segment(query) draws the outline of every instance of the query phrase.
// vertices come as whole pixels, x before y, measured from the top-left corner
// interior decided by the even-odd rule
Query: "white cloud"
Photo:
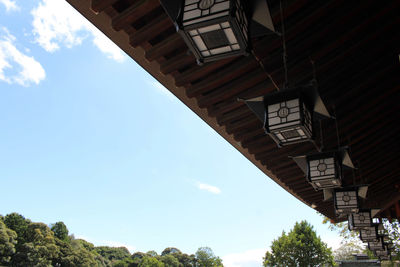
[[[40,81],[44,79],[46,75],[44,70],[40,63],[33,58],[21,52],[15,45],[16,39],[6,28],[0,28],[0,80],[4,81],[10,84],[16,83],[24,86],[28,86],[32,83],[39,84]],[[12,71],[14,74],[6,74],[6,70]]]
[[[33,18],[33,32],[36,42],[48,52],[53,52],[59,49],[63,46],[70,48],[74,46],[79,45],[87,38],[92,38],[93,43],[100,51],[104,53],[110,58],[120,62],[124,61],[125,57],[124,52],[99,30],[64,0],[41,0],[36,8],[31,11]]]
[[[249,250],[239,253],[235,253],[226,255],[222,257],[223,262],[224,266],[229,267],[257,267],[262,266],[263,258],[264,257],[267,250],[268,249],[262,248],[264,249],[257,249]]]
[[[7,12],[12,11],[20,10],[19,9],[19,7],[17,6],[15,1],[11,0],[0,0],[0,3],[4,5],[6,9]]]
[[[198,181],[197,186],[200,190],[204,190],[214,194],[220,194],[221,192],[221,191],[218,187],[202,183],[199,182]]]

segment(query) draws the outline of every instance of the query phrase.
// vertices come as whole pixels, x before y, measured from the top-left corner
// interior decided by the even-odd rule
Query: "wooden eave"
[[[400,1],[381,2],[372,0],[358,1],[333,0],[319,1],[285,1],[284,17],[289,60],[288,64],[290,84],[303,84],[311,81],[313,73],[310,58],[315,62],[320,94],[329,109],[338,119],[340,145],[349,145],[352,159],[359,168],[355,173],[345,172],[345,183],[369,184],[368,198],[363,203],[363,207],[380,208],[380,217],[400,218],[399,199],[400,194],[399,161],[400,113],[399,96],[399,55]],[[173,24],[157,0],[66,0],[76,9],[200,117],[257,167],[287,191],[300,200],[333,220],[337,220],[334,214],[332,201],[324,201],[322,192],[314,190],[306,181],[302,172],[290,157],[317,151],[310,142],[280,148],[264,133],[261,123],[245,104],[236,99],[254,97],[271,92],[275,89],[265,72],[253,56],[231,58],[198,66],[181,38],[176,32]],[[274,35],[252,39],[254,51],[264,64],[265,68],[281,87],[283,78],[281,39]],[[338,145],[334,120],[323,121],[323,141],[326,149],[334,149]],[[279,0],[270,0],[269,5],[275,26],[280,31]]]

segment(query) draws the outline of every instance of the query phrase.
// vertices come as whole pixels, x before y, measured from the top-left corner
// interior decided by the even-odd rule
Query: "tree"
[[[163,262],[161,262],[155,258],[154,257],[144,256],[140,264],[139,263],[139,267],[163,267],[165,266]]]
[[[392,244],[392,261],[399,260],[400,260],[400,223],[398,220],[394,220],[390,221],[387,219],[383,219],[382,221],[385,231],[389,239]]]
[[[68,234],[69,232],[66,226],[63,222],[57,222],[54,224],[50,225],[51,229],[54,233],[55,237],[59,238],[59,239],[64,241],[68,240]]]
[[[10,229],[8,229],[1,219],[0,221],[0,265],[5,264],[3,265],[7,265],[9,264],[11,260],[11,256],[16,252],[15,245],[17,242],[17,236],[16,232]]]
[[[155,251],[153,250],[146,252],[147,255],[151,257],[157,257],[158,255],[159,254]]]
[[[360,254],[365,253],[365,248],[357,242],[341,242],[341,243],[340,247],[336,249],[333,253],[335,260],[351,260],[355,257],[352,256],[355,254]]]
[[[165,255],[179,253],[180,255],[181,251],[180,250],[174,247],[167,247],[169,248],[165,248],[162,252],[161,255],[163,256]]]
[[[271,248],[271,252],[267,251],[264,260],[264,266],[318,266],[326,264],[333,266],[335,265],[331,251],[323,241],[318,237],[310,224],[305,221],[298,223],[296,223],[293,229],[287,234],[284,231],[280,237],[272,242]]]
[[[206,267],[219,267],[224,265],[222,265],[222,261],[219,257],[215,256],[211,248],[207,247],[202,247],[198,249],[195,255],[196,255],[196,259],[199,266]]]
[[[333,252],[335,260],[349,260],[354,258],[353,255],[356,254],[368,254],[365,247],[365,243],[364,245],[359,238],[358,231],[349,231],[347,222],[332,223],[330,219],[324,216],[323,224],[329,224],[328,227],[331,231],[337,232],[342,239],[340,247]]]
[[[348,228],[347,222],[333,223],[327,218],[325,217],[323,221],[324,224],[329,223],[329,228],[330,230],[338,232],[343,239],[339,248],[334,252],[335,256],[335,259],[347,259],[351,258],[352,254],[358,253],[362,253],[366,254],[371,258],[375,258],[374,254],[366,248],[365,244],[363,244],[359,238],[359,234],[358,231],[350,231]],[[400,259],[400,225],[398,220],[394,220],[391,222],[386,219],[382,219],[382,223],[385,230],[385,234],[389,237],[389,242],[393,244],[393,249],[392,249],[394,256],[392,257],[392,261]]]
[[[183,266],[176,257],[175,257],[171,254],[167,255],[161,256],[160,260],[164,263],[165,267],[181,267]]]
[[[95,248],[95,251],[105,258],[111,261],[117,261],[122,260],[126,258],[131,257],[131,255],[129,251],[126,247],[114,247],[104,246],[100,246]]]
[[[25,233],[26,235],[26,242],[22,244],[18,247],[17,252],[12,260],[12,266],[51,266],[52,259],[56,258],[59,252],[59,248],[56,244],[53,232],[49,228],[48,226],[42,223],[30,223],[27,228]]]
[[[30,224],[30,220],[26,219],[21,215],[17,213],[13,213],[6,215],[4,218],[4,222],[7,227],[8,228],[16,232],[17,236],[17,247],[18,247],[24,243],[25,243],[26,236],[26,232],[29,224]]]

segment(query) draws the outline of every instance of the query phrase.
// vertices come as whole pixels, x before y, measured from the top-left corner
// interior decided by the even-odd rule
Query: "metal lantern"
[[[368,249],[372,251],[380,250],[384,250],[385,249],[385,245],[383,239],[383,237],[377,237],[379,238],[375,241],[372,241],[368,242]]]
[[[373,242],[378,240],[377,226],[375,225],[373,226],[367,227],[363,229],[360,230],[360,239],[364,242]]]
[[[279,91],[270,93],[266,95],[244,100],[246,104],[263,123],[265,130],[278,145],[281,146],[310,141],[314,142],[313,127],[314,120],[318,119],[320,120],[331,117],[324,104],[314,83],[311,83],[306,85],[289,88]]]
[[[266,109],[266,113],[264,123],[264,127],[266,131],[279,146],[284,145],[302,142],[311,140],[313,136],[313,125],[312,114],[309,107],[305,102],[303,95],[298,90],[288,90],[275,93],[270,95],[264,99]]]
[[[335,188],[341,186],[342,174],[342,170],[338,153],[332,152],[326,152],[307,156],[307,174],[306,172],[307,179],[315,189]]]
[[[377,257],[381,258],[390,256],[390,251],[385,245],[383,249],[374,251],[374,253]]]
[[[362,229],[366,227],[370,227],[372,224],[371,211],[369,210],[361,210],[357,213],[353,213],[349,214],[348,219],[348,226],[349,230],[358,230]]]
[[[243,5],[240,0],[184,0],[180,18],[176,21],[180,33],[190,49],[197,58],[199,63],[211,61],[220,59],[236,55],[243,55],[248,53],[249,41],[249,25],[247,13]]]
[[[358,189],[356,188],[342,188],[338,189],[334,189],[334,202],[336,213],[339,215],[355,213],[358,213],[359,209],[359,204]]]

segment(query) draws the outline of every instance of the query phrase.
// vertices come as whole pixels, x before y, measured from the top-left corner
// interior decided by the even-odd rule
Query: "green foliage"
[[[7,227],[8,228],[16,232],[17,234],[17,247],[21,244],[25,243],[25,241],[26,231],[30,222],[30,221],[26,219],[21,215],[17,213],[13,213],[6,215],[4,218],[4,222]]]
[[[298,223],[296,223],[293,229],[287,234],[284,231],[280,237],[272,242],[271,248],[271,252],[267,251],[264,260],[264,266],[308,266],[335,265],[331,251],[323,241],[318,237],[310,224],[305,221]]]
[[[25,233],[26,235],[26,242],[20,245],[17,252],[12,261],[15,266],[51,266],[52,259],[56,257],[59,252],[59,248],[57,247],[53,232],[52,232],[48,226],[42,223],[30,223],[27,228]]]
[[[59,252],[55,258],[53,258],[53,266],[107,266],[101,261],[96,261],[96,254],[92,253],[83,246],[80,242],[76,240],[72,240],[71,242],[67,242],[56,238],[56,243],[59,248]]]
[[[216,257],[210,247],[202,247],[198,249],[196,253],[196,257],[198,265],[203,267],[216,267],[223,266],[222,264],[222,260],[218,257]]]
[[[383,224],[385,231],[386,235],[387,234],[389,239],[392,244],[393,248],[392,249],[392,261],[396,261],[400,260],[400,222],[397,220],[393,220],[391,223],[388,219],[383,219]]]
[[[366,254],[371,258],[376,258],[373,253],[366,248],[364,248],[360,240],[358,231],[351,231],[348,229],[347,222],[335,223],[331,222],[328,218],[324,217],[323,222],[324,224],[329,223],[329,229],[336,232],[340,234],[343,239],[342,244],[334,253],[335,255],[335,259],[343,260],[352,258],[352,254],[358,253],[362,253]],[[392,262],[400,259],[400,225],[398,220],[394,220],[390,223],[387,219],[383,219],[382,222],[385,230],[385,234],[387,234],[391,243],[393,244],[393,253]]]
[[[9,230],[1,219],[0,222],[0,265],[5,264],[3,265],[9,264],[11,260],[11,256],[16,252],[15,246],[17,242],[17,236],[16,232],[10,229]]]
[[[69,232],[66,226],[63,222],[56,222],[56,223],[51,225],[51,229],[54,233],[55,237],[56,237],[61,240],[67,241],[68,239],[68,232]]]
[[[182,264],[181,264],[177,258],[170,254],[169,255],[165,255],[160,258],[161,262],[163,262],[165,266],[166,267],[181,267],[184,265]]]
[[[128,249],[124,247],[112,247],[104,246],[100,246],[95,248],[95,251],[103,257],[107,259],[112,262],[113,261],[117,261],[122,260],[131,256],[131,255]]]
[[[194,254],[190,255],[183,253],[179,253],[181,254],[173,254],[184,267],[192,267],[196,266],[197,259],[196,258]]]
[[[223,266],[221,259],[215,256],[210,248],[199,248],[195,256],[182,253],[179,249],[172,247],[166,248],[160,256],[154,251],[150,251],[146,253],[140,252],[136,252],[131,255],[127,248],[123,247],[94,246],[93,244],[82,239],[75,239],[73,235],[68,235],[68,227],[62,222],[58,222],[49,226],[43,223],[35,223],[16,213],[11,213],[4,217],[0,215],[0,266],[27,267],[25,266],[46,267],[56,266],[59,267],[70,267],[74,266],[89,267],[218,267]]]
[[[147,255],[151,257],[157,257],[158,255],[159,254],[155,251],[153,250],[146,252]]]
[[[180,254],[181,252],[180,250],[174,247],[167,247],[169,248],[164,249],[161,254],[162,256],[170,254]]]
[[[139,267],[165,267],[164,263],[160,261],[153,257],[145,256],[142,260],[140,264],[139,263]]]

